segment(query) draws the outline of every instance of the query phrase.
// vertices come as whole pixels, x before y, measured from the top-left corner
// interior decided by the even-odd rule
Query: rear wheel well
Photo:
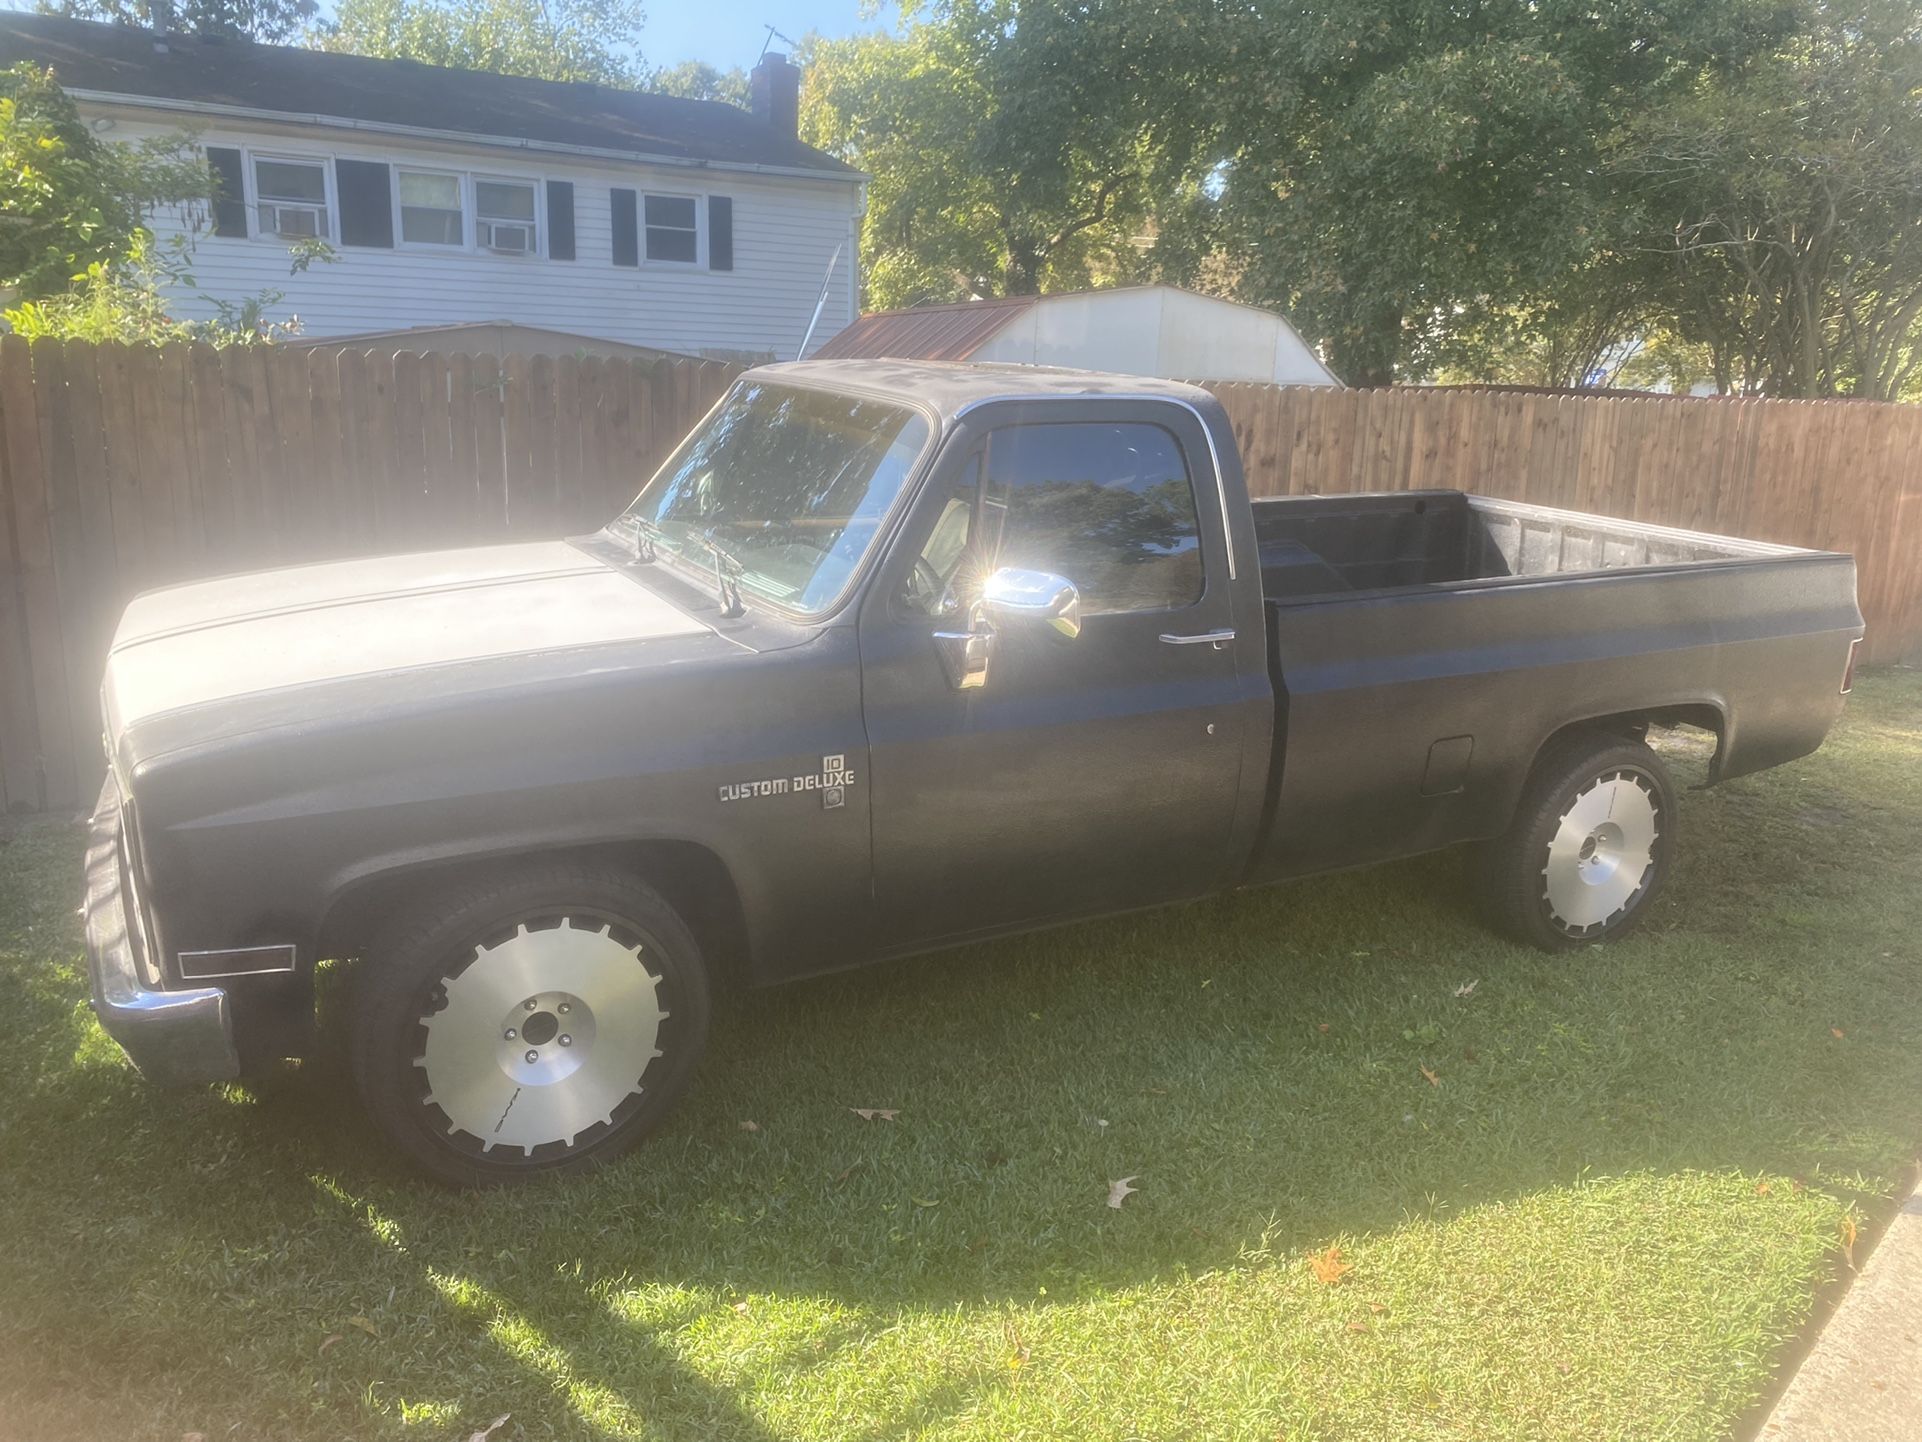
[[[1725,719],[1722,712],[1711,703],[1699,702],[1640,708],[1570,722],[1544,738],[1535,753],[1528,774],[1532,778],[1541,762],[1566,737],[1580,733],[1598,733],[1638,742],[1645,741],[1651,727],[1672,727],[1685,726],[1704,730],[1715,736],[1717,744],[1709,772],[1710,781],[1718,780],[1721,761],[1726,744]]]
[[[729,871],[718,855],[698,843],[683,841],[635,841],[556,849],[430,864],[376,876],[354,887],[331,906],[319,931],[318,956],[348,959],[362,954],[371,935],[397,906],[417,903],[426,894],[470,882],[476,875],[507,873],[531,855],[546,861],[569,858],[614,865],[660,892],[695,935],[716,985],[741,982],[747,974],[748,949],[744,910]]]

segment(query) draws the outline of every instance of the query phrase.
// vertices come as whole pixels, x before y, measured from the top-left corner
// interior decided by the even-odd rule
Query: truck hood
[[[147,718],[269,691],[467,661],[706,633],[712,628],[567,542],[553,541],[404,555],[261,572],[163,589],[136,597],[122,618],[109,652],[103,695],[109,729],[115,737]]]

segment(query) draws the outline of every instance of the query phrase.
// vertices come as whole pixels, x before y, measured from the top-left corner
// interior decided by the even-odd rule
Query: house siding
[[[553,260],[543,256],[523,258],[460,251],[334,246],[338,259],[291,275],[287,245],[278,241],[213,236],[202,205],[155,216],[157,236],[188,235],[196,286],[172,297],[180,315],[211,318],[215,297],[235,303],[269,290],[284,293],[268,313],[272,319],[296,318],[308,338],[413,326],[503,320],[685,353],[740,352],[795,358],[832,263],[833,275],[810,352],[849,323],[857,312],[857,267],[850,242],[862,202],[858,180],[794,178],[710,167],[602,161],[520,147],[432,142],[315,125],[256,126],[226,120],[197,129],[199,144],[286,155],[354,159],[573,184],[575,260]],[[635,267],[613,265],[611,189],[615,188],[696,197],[702,259],[696,266],[643,261]],[[112,119],[110,138],[129,141],[179,131],[180,122],[94,101],[81,108],[91,119]],[[733,269],[713,272],[706,267],[708,196],[725,195],[733,200]]]

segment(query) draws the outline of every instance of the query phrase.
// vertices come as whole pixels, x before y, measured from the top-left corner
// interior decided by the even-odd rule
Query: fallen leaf
[[[1331,1024],[1325,1022],[1318,1025],[1317,1029],[1319,1033],[1328,1034],[1331,1030]]]
[[[1457,998],[1466,998],[1472,995],[1479,983],[1479,978],[1467,982],[1456,988],[1453,994]]]
[[[188,1432],[181,1435],[180,1442],[206,1442],[205,1434],[200,1432]]]
[[[1463,1049],[1462,1056],[1463,1060],[1470,1063],[1476,1063],[1478,1060],[1478,1055],[1476,1051],[1473,1047],[1468,1047]]]
[[[739,1130],[745,1133],[758,1133],[761,1129],[757,1123],[751,1120],[744,1120],[739,1123]]]
[[[1367,1323],[1359,1320],[1354,1320],[1347,1324],[1348,1332],[1366,1334],[1371,1330]]]
[[[1841,1220],[1841,1238],[1845,1254],[1845,1260],[1850,1267],[1854,1267],[1853,1256],[1853,1248],[1858,1236],[1858,1227],[1852,1212],[1845,1212]]]
[[[732,1310],[739,1315],[744,1316],[748,1315],[750,1310],[750,1303],[745,1299],[732,1303]]]
[[[1369,1310],[1376,1315],[1384,1315],[1388,1310],[1387,1305],[1377,1302],[1369,1302]]]
[[[917,1207],[926,1208],[932,1208],[940,1205],[940,1200],[920,1197],[911,1197],[911,1199]]]
[[[1337,1244],[1331,1244],[1324,1252],[1310,1255],[1308,1259],[1311,1269],[1317,1280],[1325,1285],[1337,1285],[1353,1266],[1341,1259],[1341,1247]]]
[[[361,1330],[371,1337],[378,1338],[378,1331],[374,1324],[367,1318],[363,1316],[354,1316],[347,1319],[347,1324]]]
[[[1012,1323],[1004,1324],[1004,1334],[1010,1349],[1008,1365],[1011,1370],[1018,1370],[1029,1362],[1030,1352]]]
[[[1771,1188],[1770,1183],[1766,1180],[1759,1180],[1755,1185],[1755,1191],[1757,1195],[1766,1197],[1770,1194]]]
[[[330,1347],[342,1340],[342,1334],[336,1333],[327,1336],[320,1345],[318,1351],[318,1355],[324,1355]]]
[[[1135,1175],[1111,1182],[1107,1202],[1109,1208],[1119,1210],[1128,1196],[1139,1190],[1131,1184],[1138,1179]]]
[[[502,1414],[484,1428],[473,1432],[467,1437],[467,1442],[487,1442],[509,1419],[512,1414]]]
[[[1441,1083],[1440,1079],[1436,1073],[1426,1066],[1422,1066],[1420,1069],[1423,1076],[1432,1087],[1439,1087]]]
[[[1845,1039],[1845,1034],[1842,1029],[1835,1027],[1831,1027],[1831,1033],[1834,1038],[1838,1040]]]
[[[881,1120],[894,1123],[899,1114],[898,1109],[858,1108],[849,1108],[853,1113],[865,1121]]]

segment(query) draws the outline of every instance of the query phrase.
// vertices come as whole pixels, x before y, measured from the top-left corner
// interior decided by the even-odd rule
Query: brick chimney
[[[800,72],[781,52],[771,52],[764,55],[750,74],[751,113],[785,137],[798,136]]]

